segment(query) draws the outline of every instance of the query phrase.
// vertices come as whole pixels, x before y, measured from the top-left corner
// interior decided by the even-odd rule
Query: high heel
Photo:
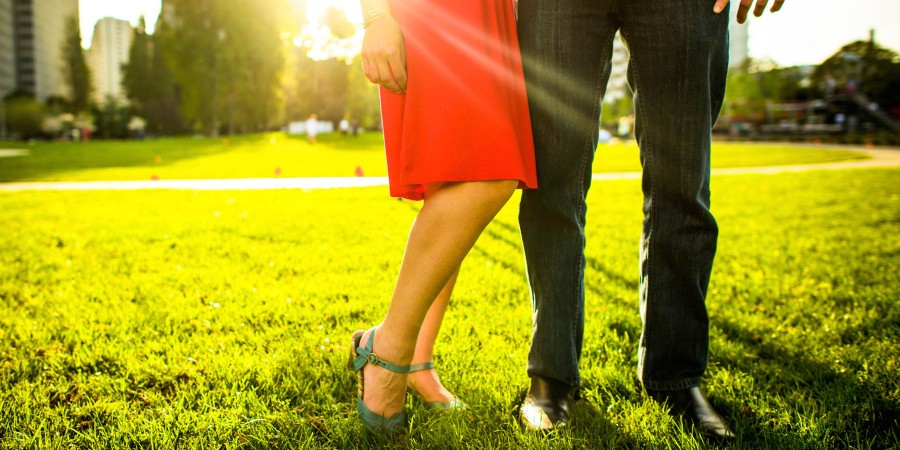
[[[406,416],[402,411],[389,418],[380,415],[372,411],[364,404],[363,399],[365,392],[365,382],[363,369],[368,363],[397,374],[406,374],[411,370],[409,365],[402,366],[383,360],[373,352],[375,329],[373,329],[364,348],[360,346],[364,330],[355,331],[351,339],[351,354],[349,367],[357,373],[358,390],[357,401],[357,411],[361,422],[371,431],[375,433],[381,433],[391,438],[400,437],[406,432]]]
[[[466,404],[462,402],[459,398],[454,395],[454,399],[449,402],[442,402],[438,401],[434,402],[427,402],[421,394],[414,388],[410,388],[410,390],[416,393],[418,398],[425,402],[426,402],[426,407],[430,409],[445,410],[445,411],[466,409]],[[409,367],[409,373],[434,369],[434,365],[433,360],[418,364],[414,364]]]

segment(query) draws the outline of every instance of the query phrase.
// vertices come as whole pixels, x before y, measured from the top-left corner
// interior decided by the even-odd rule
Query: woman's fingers
[[[786,0],[775,0],[772,7],[770,11],[774,13],[775,12],[779,11],[783,5],[785,1]]]
[[[391,66],[388,60],[384,59],[380,59],[378,62],[378,69],[380,82],[378,84],[395,93],[401,93],[402,90],[393,75]]]
[[[378,75],[377,64],[370,58],[364,54],[362,56],[363,72],[367,79],[374,84],[379,84],[379,79]]]
[[[364,72],[369,80],[374,83],[382,86],[394,93],[401,93],[405,91],[407,82],[407,75],[405,57],[405,45],[402,32],[390,16],[380,18],[377,22],[372,23],[366,30],[363,45]]]
[[[399,53],[394,54],[388,60],[388,62],[392,79],[400,92],[405,92],[407,85],[407,71],[405,59],[405,48],[401,48]]]

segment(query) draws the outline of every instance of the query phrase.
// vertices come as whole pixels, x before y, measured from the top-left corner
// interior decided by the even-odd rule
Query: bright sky
[[[89,48],[95,25],[101,18],[110,17],[126,20],[136,25],[140,16],[144,16],[148,26],[148,31],[152,32],[161,8],[161,0],[79,0],[79,12],[83,47]]]
[[[785,6],[776,14],[767,13],[761,18],[751,17],[749,51],[752,58],[773,58],[780,66],[785,66],[820,63],[836,52],[841,46],[856,40],[868,40],[869,29],[876,28],[876,42],[900,53],[900,0],[786,0]],[[160,9],[160,0],[80,0],[80,10],[82,31],[85,47],[89,46],[94,24],[101,18],[110,16],[136,22],[142,14],[146,17],[149,31],[152,31]],[[345,9],[352,21],[361,21],[358,0],[307,0],[307,7],[310,18],[318,18],[329,5]]]

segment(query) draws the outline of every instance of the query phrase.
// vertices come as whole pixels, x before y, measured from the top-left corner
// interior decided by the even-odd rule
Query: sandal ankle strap
[[[413,364],[409,366],[409,372],[415,372],[427,370],[434,369],[434,361],[428,361],[423,363],[417,364]]]
[[[373,328],[365,347],[357,347],[357,356],[353,361],[353,367],[355,371],[359,371],[367,364],[371,364],[380,367],[397,374],[405,374],[410,372],[411,365],[398,365],[385,360],[376,355],[373,350],[375,330]]]

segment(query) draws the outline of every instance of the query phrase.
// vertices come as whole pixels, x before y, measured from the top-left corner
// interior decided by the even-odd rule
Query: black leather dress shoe
[[[689,389],[665,391],[646,390],[651,398],[668,406],[672,415],[681,416],[688,420],[702,432],[709,437],[721,441],[730,441],[736,437],[725,421],[716,411],[699,388],[695,387]]]
[[[552,379],[534,375],[531,380],[531,386],[520,409],[520,418],[524,426],[528,429],[538,431],[549,431],[567,426],[570,420],[570,414],[574,401],[576,388],[572,387],[565,383]]]

